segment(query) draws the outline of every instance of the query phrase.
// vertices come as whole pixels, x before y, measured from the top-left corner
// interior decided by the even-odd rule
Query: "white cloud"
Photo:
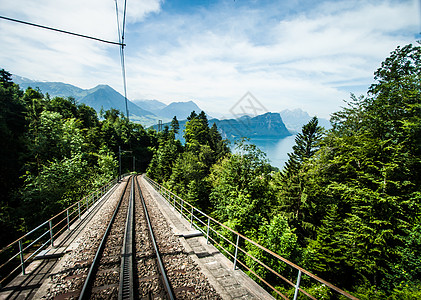
[[[14,73],[41,80],[56,81],[62,81],[77,85],[83,88],[90,88],[102,82],[117,87],[122,86],[118,45],[114,46],[25,25],[0,20],[0,41],[2,48],[0,55],[1,67],[9,70]],[[38,24],[112,41],[118,41],[117,25],[114,1],[90,0],[91,1],[79,0],[68,1],[58,0],[42,0],[38,1],[26,0],[7,1],[1,0],[2,13],[6,16]],[[160,0],[150,0],[148,1],[134,1],[128,8],[128,22],[138,21],[143,19],[148,13],[158,11]]]
[[[225,112],[248,91],[252,92],[269,110],[278,111],[287,108],[300,107],[313,114],[325,117],[343,104],[341,100],[349,97],[349,92],[360,92],[361,86],[367,86],[372,82],[373,73],[380,63],[396,46],[414,42],[414,35],[419,29],[419,16],[416,1],[343,1],[325,2],[305,8],[299,13],[287,14],[292,8],[274,4],[249,7],[235,3],[220,3],[188,13],[165,12],[162,1],[156,0],[142,1],[127,1],[126,61],[129,99],[147,98],[165,101],[195,100],[204,110]],[[108,84],[122,92],[122,83],[118,48],[90,41],[0,21],[0,40],[2,47],[0,54],[0,66],[17,74],[32,78],[67,82],[86,88],[102,83]],[[60,1],[46,0],[17,0],[13,2],[0,0],[5,15],[112,40],[117,40],[116,22],[114,1],[89,0]],[[123,1],[118,5],[122,9]]]
[[[289,17],[285,20],[281,20],[274,26],[264,23],[265,14],[256,15],[256,11],[241,17],[222,21],[227,30],[223,31],[220,24],[216,26],[201,24],[198,17],[187,18],[180,24],[177,19],[172,23],[168,21],[171,33],[177,36],[175,44],[165,49],[152,45],[147,50],[141,49],[136,57],[131,58],[132,74],[140,74],[133,77],[130,85],[135,85],[138,91],[133,91],[132,97],[156,98],[169,101],[191,97],[196,100],[206,109],[213,111],[227,110],[247,91],[251,91],[271,110],[300,107],[325,117],[343,105],[342,100],[348,98],[350,92],[360,92],[351,89],[353,85],[358,86],[371,84],[372,74],[386,56],[398,45],[410,42],[412,38],[408,30],[414,30],[418,17],[413,3],[371,2],[357,2],[350,8],[348,2],[323,4],[315,11]],[[272,40],[263,37],[264,43],[252,39],[243,32],[242,23],[248,28],[259,25]],[[208,17],[207,22],[211,22],[218,18],[218,14],[212,18]],[[159,36],[161,29],[150,26],[148,29],[156,29]],[[350,86],[350,91],[344,91],[344,86]],[[251,15],[249,22],[244,21]],[[210,28],[203,32],[201,28]]]
[[[143,20],[148,14],[152,13],[156,13],[160,12],[161,8],[161,5],[162,1],[160,0],[144,0],[142,1],[127,1],[127,6],[126,10],[127,14],[127,21],[133,23],[139,22]],[[123,5],[121,5],[122,9]]]

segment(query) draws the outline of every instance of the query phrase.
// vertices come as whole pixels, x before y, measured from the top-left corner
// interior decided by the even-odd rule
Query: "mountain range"
[[[14,75],[13,76],[13,81],[18,84],[24,89],[28,87],[37,88],[44,94],[48,94],[52,97],[73,97],[77,103],[83,103],[94,108],[98,113],[102,110],[108,110],[112,108],[119,110],[125,114],[126,110],[125,97],[108,85],[99,85],[91,89],[84,89],[68,84],[60,82],[41,82]],[[186,119],[194,109],[196,111],[202,111],[193,101],[181,102],[174,102],[168,105],[156,100],[137,100],[133,101],[127,100],[130,120],[140,123],[147,127],[157,124],[159,119],[165,122],[169,122],[175,115],[179,119]]]
[[[264,114],[252,117],[246,115],[239,118],[231,119],[225,119],[221,120],[214,118],[208,121],[210,127],[215,123],[218,129],[221,134],[222,138],[232,141],[238,140],[243,137],[251,138],[272,139],[280,139],[292,135],[290,131],[286,127],[279,113],[273,113],[269,112]],[[179,120],[180,129],[176,137],[178,139],[184,143],[183,133],[187,120]],[[158,130],[158,125],[154,125],[153,128]],[[170,122],[163,124],[170,127]]]
[[[197,106],[193,101],[181,102],[173,102],[168,105],[156,100],[134,100],[133,103],[151,112],[160,117],[164,120],[171,120],[175,116],[177,116],[177,119],[182,120],[186,119],[192,111],[200,112],[202,109]]]
[[[215,123],[220,131],[223,138],[233,140],[243,137],[254,138],[254,137],[265,138],[272,138],[279,139],[291,135],[290,131],[286,127],[279,113],[273,113],[269,112],[264,114],[253,117],[247,115],[234,119],[226,119],[224,120],[212,119],[208,122],[211,124]]]
[[[210,125],[216,123],[223,137],[229,139],[234,139],[242,136],[253,137],[257,136],[264,137],[281,138],[301,131],[301,127],[309,121],[311,117],[308,113],[300,109],[283,110],[278,113],[268,113],[258,116],[244,116],[234,119],[216,119],[207,114]],[[99,85],[91,89],[84,89],[68,84],[61,82],[48,82],[36,81],[15,75],[13,75],[13,81],[18,84],[23,89],[30,87],[37,88],[44,94],[48,93],[52,97],[73,97],[77,103],[83,103],[92,107],[99,113],[102,110],[107,110],[113,108],[120,110],[125,114],[126,109],[124,96],[108,85]],[[130,120],[140,123],[147,127],[155,125],[161,120],[165,123],[170,122],[175,115],[180,122],[180,128],[184,125],[182,121],[186,119],[192,111],[200,112],[202,109],[197,104],[192,101],[178,102],[173,102],[168,105],[157,100],[128,100],[128,105]],[[319,118],[319,124],[326,128],[330,128],[330,124],[328,120]]]

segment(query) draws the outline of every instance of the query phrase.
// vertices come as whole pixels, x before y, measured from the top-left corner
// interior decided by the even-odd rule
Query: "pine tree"
[[[196,112],[194,111],[191,112],[191,113],[187,118],[188,121],[190,121],[194,119],[198,116]]]
[[[394,280],[387,274],[395,274],[394,268],[408,272],[421,267],[418,260],[397,264],[405,261],[403,256],[408,254],[406,248],[408,235],[414,231],[414,224],[421,223],[421,138],[421,48],[408,45],[392,52],[375,74],[377,81],[370,89],[367,97],[357,97],[353,96],[348,106],[332,116],[333,128],[323,140],[322,146],[312,167],[306,173],[306,185],[311,192],[308,197],[317,205],[311,209],[318,213],[324,225],[334,228],[335,221],[327,216],[325,210],[328,205],[336,205],[343,218],[337,221],[344,223],[342,239],[348,247],[344,253],[346,264],[352,267],[352,272],[360,279],[352,283],[370,289],[372,285],[390,295],[400,284],[400,275]],[[324,242],[320,247],[322,253],[332,253],[338,246]],[[319,230],[316,241],[323,242],[325,233]],[[332,264],[325,258],[324,262],[327,267]],[[313,222],[316,226],[321,223]]]
[[[2,243],[6,243],[15,237],[11,234],[13,227],[13,223],[19,220],[9,215],[10,211],[19,204],[14,202],[21,201],[18,199],[13,199],[14,190],[22,184],[20,177],[23,166],[23,154],[26,150],[25,140],[25,136],[27,129],[27,121],[25,117],[27,109],[22,98],[22,93],[17,85],[14,84],[11,79],[11,74],[3,69],[0,69],[0,139],[2,144],[0,148],[0,221],[0,248]]]
[[[176,134],[178,134],[180,126],[176,116],[174,116],[172,120],[170,125],[171,127],[171,131],[175,137]]]
[[[305,180],[303,177],[305,173],[303,170],[303,166],[316,152],[319,148],[319,144],[323,131],[322,127],[318,126],[318,121],[317,117],[313,117],[309,122],[302,127],[302,132],[298,134],[295,139],[296,144],[293,147],[293,152],[288,154],[289,158],[281,175],[281,201],[282,205],[281,209],[288,217],[291,223],[292,223],[298,228],[300,234],[304,234],[305,228],[310,229],[314,226],[306,221],[306,212],[302,210],[308,208],[307,197],[304,185]]]
[[[338,284],[342,287],[351,287],[352,280],[348,280],[353,277],[352,269],[349,262],[347,262],[347,253],[350,245],[346,244],[347,240],[345,238],[346,230],[345,225],[342,221],[344,217],[338,210],[337,205],[333,204],[326,208],[326,214],[319,227],[317,229],[317,239],[310,242],[305,255],[307,255],[306,266],[308,268],[323,278],[335,284]]]
[[[297,174],[301,166],[304,162],[312,157],[319,148],[319,143],[321,139],[323,129],[318,125],[318,121],[317,117],[313,117],[309,122],[302,127],[302,132],[297,134],[293,148],[293,152],[288,154],[289,158],[285,165],[283,173],[283,177],[289,177],[293,176]]]
[[[222,158],[230,152],[230,150],[228,146],[228,142],[227,140],[223,140],[221,135],[219,131],[218,130],[216,123],[213,123],[213,124],[209,131],[210,139],[210,145],[211,149],[215,152],[215,157],[214,162],[216,162]]]

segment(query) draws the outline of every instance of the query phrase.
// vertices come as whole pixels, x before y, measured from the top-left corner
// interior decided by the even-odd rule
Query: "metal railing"
[[[144,175],[146,179],[157,192],[162,195],[171,206],[183,217],[189,222],[191,227],[201,231],[206,238],[207,243],[211,242],[215,246],[232,261],[234,270],[240,265],[251,274],[257,278],[266,285],[269,289],[284,299],[290,299],[260,275],[253,271],[251,266],[248,266],[246,262],[239,259],[239,251],[251,261],[259,265],[274,276],[278,281],[282,281],[294,289],[293,300],[297,300],[300,292],[309,298],[316,299],[315,297],[301,287],[300,285],[303,274],[307,275],[310,279],[328,287],[330,289],[350,299],[357,300],[359,299],[293,263],[281,256],[251,240],[243,235],[235,231],[206,214],[153,180]],[[249,253],[245,248],[246,243],[259,249],[268,256],[281,262],[297,272],[297,278],[295,283],[278,272]],[[223,244],[227,245],[232,249],[228,249]],[[225,234],[220,232],[224,230]],[[244,245],[242,248],[238,245]],[[218,231],[217,227],[221,228]]]
[[[118,182],[118,177],[110,182],[86,196],[80,200],[28,232],[15,241],[4,247],[0,251],[0,269],[1,273],[7,273],[4,277],[0,278],[0,286],[20,269],[22,274],[25,275],[26,266],[43,250],[50,246],[54,248],[54,242],[60,234],[67,230],[70,230],[71,225],[77,220],[83,220],[83,214],[89,210],[92,206]],[[122,178],[127,175],[125,173]]]

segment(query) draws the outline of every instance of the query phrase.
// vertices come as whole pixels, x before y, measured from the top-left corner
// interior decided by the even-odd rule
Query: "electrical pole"
[[[119,145],[119,172],[118,181],[120,181],[121,177],[121,148]]]
[[[124,153],[132,153],[132,151],[121,150],[121,146],[119,146],[119,174],[118,179],[120,182],[121,178],[121,154]],[[134,162],[133,160],[133,164],[134,166]]]

